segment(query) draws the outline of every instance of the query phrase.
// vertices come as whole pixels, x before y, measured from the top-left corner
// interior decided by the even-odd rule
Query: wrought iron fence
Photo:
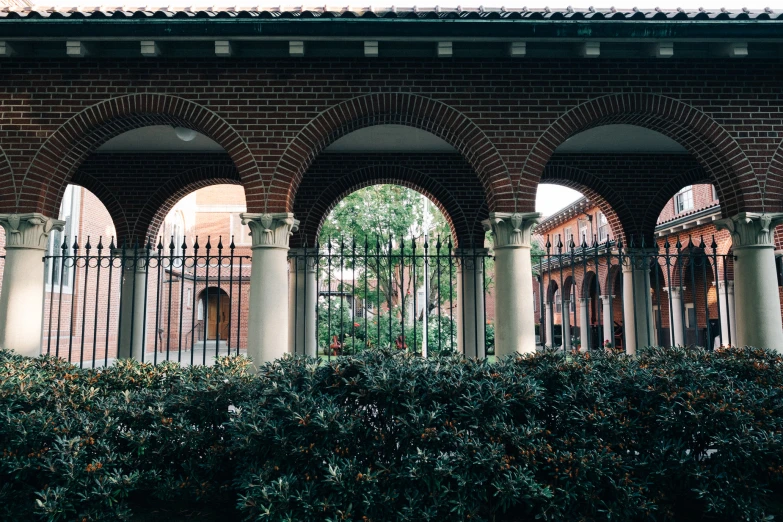
[[[294,328],[292,345],[293,353],[329,357],[354,353],[368,348],[381,347],[403,350],[425,356],[458,352],[474,357],[492,356],[494,348],[494,303],[492,271],[493,260],[484,249],[455,249],[450,239],[426,238],[403,239],[377,238],[360,242],[353,240],[328,241],[325,245],[293,250],[289,254],[293,288],[291,301]],[[308,324],[308,315],[315,320]]]
[[[733,316],[733,255],[719,252],[714,236],[708,246],[702,236],[696,240],[690,237],[685,245],[677,238],[672,245],[668,238],[651,246],[629,244],[627,249],[621,242],[608,241],[600,243],[594,238],[590,246],[583,237],[581,245],[575,245],[572,237],[567,246],[558,239],[555,246],[547,236],[543,254],[534,255],[533,264],[538,282],[536,310],[543,344],[558,347],[595,349],[605,347],[625,348],[630,343],[637,345],[696,345],[709,348],[735,344],[736,328]]]
[[[239,354],[246,350],[245,326],[249,285],[250,257],[239,254],[233,242],[226,248],[220,238],[215,246],[209,237],[202,247],[197,238],[191,243],[174,244],[174,239],[165,247],[161,238],[156,245],[115,245],[114,239],[106,246],[100,237],[96,245],[88,238],[82,246],[76,237],[71,242],[66,237],[57,254],[45,256],[46,292],[44,319],[43,352],[83,366],[105,366],[119,358],[132,356],[146,362],[174,361],[184,364],[210,364],[217,355]]]

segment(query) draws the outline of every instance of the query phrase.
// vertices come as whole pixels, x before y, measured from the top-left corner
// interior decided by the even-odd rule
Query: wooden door
[[[217,294],[210,294],[208,298],[207,337],[208,340],[215,340],[218,333],[220,340],[227,340],[229,333],[229,324],[228,320],[230,307],[229,297],[221,293],[219,301]],[[218,312],[218,300],[220,309]]]

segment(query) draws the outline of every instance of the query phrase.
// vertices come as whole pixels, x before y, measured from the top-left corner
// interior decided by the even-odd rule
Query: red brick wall
[[[702,163],[716,183],[729,215],[742,210],[783,209],[783,172],[770,166],[781,141],[778,131],[783,114],[783,95],[778,88],[777,70],[764,60],[641,60],[379,59],[279,59],[186,59],[67,60],[43,58],[5,60],[0,81],[0,111],[13,121],[0,138],[8,162],[0,167],[1,206],[7,209],[38,210],[54,214],[64,187],[81,161],[101,143],[126,129],[154,123],[191,126],[213,137],[230,153],[240,172],[252,211],[291,210],[300,176],[322,147],[352,129],[376,123],[404,123],[431,130],[462,150],[490,194],[490,210],[533,210],[536,184],[553,150],[569,136],[589,126],[618,122],[641,124],[680,140]]]

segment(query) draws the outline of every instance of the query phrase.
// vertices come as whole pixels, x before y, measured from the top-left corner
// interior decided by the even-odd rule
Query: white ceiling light
[[[174,127],[175,133],[179,139],[185,142],[189,142],[195,139],[197,132],[191,129],[183,127]]]

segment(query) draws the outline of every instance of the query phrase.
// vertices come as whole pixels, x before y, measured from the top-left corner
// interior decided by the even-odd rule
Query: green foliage
[[[157,366],[124,361],[106,370],[81,370],[50,358],[30,359],[0,351],[0,520],[126,520],[185,501],[190,509],[208,507],[225,520],[322,521],[609,521],[760,521],[783,515],[783,360],[777,353],[748,348],[710,352],[682,349],[646,349],[636,357],[606,353],[553,353],[503,358],[493,364],[443,356],[429,360],[396,351],[374,350],[330,361],[294,357],[263,365],[255,376],[244,358],[222,359],[213,367]]]

